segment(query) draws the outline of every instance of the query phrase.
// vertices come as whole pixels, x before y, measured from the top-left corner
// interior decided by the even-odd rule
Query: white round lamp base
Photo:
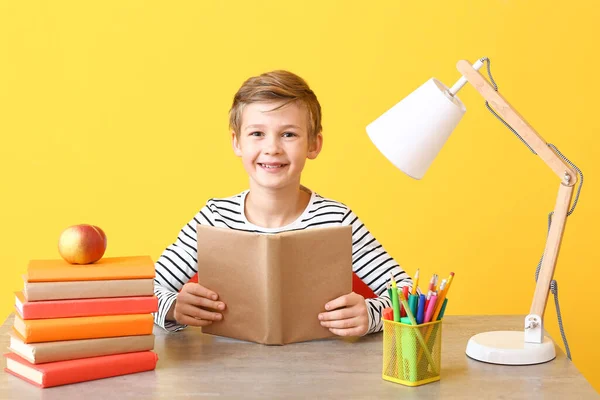
[[[494,331],[482,333],[475,335],[469,339],[466,350],[467,356],[479,361],[496,364],[511,365],[527,365],[544,363],[553,360],[556,356],[554,344],[550,338],[544,336],[542,343],[526,343],[524,340],[524,331]]]

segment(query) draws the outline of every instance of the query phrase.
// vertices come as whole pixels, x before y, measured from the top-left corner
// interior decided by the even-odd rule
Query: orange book
[[[34,365],[14,353],[8,353],[4,355],[6,359],[6,366],[5,371],[39,387],[44,388],[93,380],[152,370],[155,369],[158,357],[154,352],[148,351],[110,355],[64,361],[60,361]]]
[[[13,328],[23,337],[24,343],[32,343],[95,338],[140,335],[152,334],[153,318],[151,314],[131,314],[129,315],[118,315],[83,317],[48,319],[24,320],[15,315]]]
[[[27,282],[48,282],[71,281],[111,280],[155,278],[155,273],[154,264],[150,256],[131,256],[125,257],[103,258],[93,264],[81,265],[71,264],[62,259],[42,260],[31,260],[28,265],[27,276]]]
[[[15,292],[15,308],[20,317],[25,320],[92,316],[151,313],[156,312],[158,308],[158,299],[154,296],[119,297],[105,298],[81,299],[41,301],[27,301],[22,292]]]

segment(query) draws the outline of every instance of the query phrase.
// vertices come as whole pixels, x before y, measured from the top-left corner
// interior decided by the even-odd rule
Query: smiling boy
[[[205,326],[223,318],[221,312],[226,307],[215,292],[199,283],[186,283],[203,266],[197,264],[196,223],[224,228],[273,234],[283,231],[345,225],[352,225],[352,260],[354,273],[368,285],[378,297],[373,299],[366,299],[353,292],[332,300],[323,306],[325,311],[315,316],[323,326],[339,336],[358,336],[382,330],[381,316],[383,308],[392,306],[385,287],[391,272],[400,286],[412,286],[412,280],[387,253],[353,212],[345,204],[323,197],[301,185],[301,175],[307,159],[316,159],[322,148],[321,107],[314,93],[303,79],[290,72],[281,70],[267,73],[248,79],[236,93],[230,113],[231,139],[234,153],[240,158],[249,178],[249,189],[229,198],[211,199],[181,230],[175,242],[166,248],[156,263],[155,293],[159,300],[159,309],[154,315],[156,324],[169,331],[178,331],[187,325]]]

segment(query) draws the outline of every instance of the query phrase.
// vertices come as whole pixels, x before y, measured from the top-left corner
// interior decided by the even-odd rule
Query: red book
[[[155,369],[158,358],[156,354],[150,351],[120,354],[53,362],[35,365],[12,353],[5,354],[6,362],[5,371],[37,386],[44,388],[105,378],[140,372],[147,371]]]
[[[27,302],[22,292],[16,292],[15,308],[17,312],[23,320],[36,319],[67,318],[71,317],[92,316],[120,315],[129,314],[143,314],[156,312],[158,308],[158,299],[154,296],[119,297],[109,298],[77,299],[63,300],[48,300]]]

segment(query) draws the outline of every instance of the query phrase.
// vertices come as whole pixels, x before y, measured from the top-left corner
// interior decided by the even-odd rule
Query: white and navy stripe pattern
[[[399,286],[412,286],[412,281],[409,277],[371,234],[357,216],[344,204],[323,197],[313,192],[307,207],[301,216],[291,224],[278,228],[262,228],[251,223],[245,218],[244,211],[245,198],[247,190],[233,197],[222,199],[212,199],[183,227],[174,243],[167,247],[155,264],[156,273],[154,291],[159,301],[158,311],[154,315],[155,323],[168,331],[178,331],[186,326],[164,320],[181,287],[197,272],[197,255],[196,224],[207,225],[244,231],[264,233],[276,233],[286,231],[308,229],[314,227],[351,225],[353,242],[352,247],[353,270],[361,280],[367,284],[379,298],[367,299],[369,319],[369,333],[380,331],[382,327],[382,309],[392,306],[386,288],[391,272]]]

